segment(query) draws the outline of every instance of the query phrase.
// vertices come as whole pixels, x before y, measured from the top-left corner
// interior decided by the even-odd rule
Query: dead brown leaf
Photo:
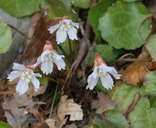
[[[58,128],[55,126],[55,122],[57,122],[53,119],[46,119],[45,122],[38,128]]]
[[[102,92],[97,91],[99,99],[99,104],[97,108],[96,113],[101,114],[105,111],[109,109],[115,109],[116,108],[116,104],[108,98],[107,99],[107,95],[106,95]]]
[[[47,84],[40,86],[40,88],[36,91],[38,92],[36,92],[34,87],[30,85],[27,91],[26,90],[26,94],[32,96],[36,96],[44,93],[45,92],[48,85],[49,84]]]
[[[39,120],[37,120],[37,126],[41,126],[44,122],[45,121],[44,117],[44,113],[43,112],[39,112],[36,107],[33,108],[28,110],[30,114],[31,113],[36,117],[34,118],[39,118]]]
[[[68,120],[73,121],[78,120],[82,120],[83,116],[83,111],[82,113],[81,105],[79,105],[75,103],[74,103],[73,99],[71,99],[67,100],[67,95],[65,95],[61,97],[61,101],[59,102],[58,111],[57,109],[57,114],[59,118],[62,122],[63,123],[65,124],[67,119],[68,118],[65,118],[66,115],[70,115],[70,119]]]
[[[56,112],[57,107],[56,106],[53,110],[53,113],[51,118],[55,120],[56,122],[56,127],[58,128],[62,128],[63,124],[64,125],[60,119],[59,118]]]
[[[23,123],[25,120],[25,118],[28,118],[28,115],[25,114],[25,110],[26,112],[28,108],[32,108],[36,103],[31,100],[33,99],[29,99],[27,95],[26,94],[20,95],[16,93],[14,93],[13,96],[14,96],[12,100],[4,99],[4,102],[2,104],[3,109],[7,110],[6,112],[5,110],[5,115],[7,119],[7,121],[10,125],[14,127],[18,127],[18,124],[20,124],[19,125],[23,124]],[[25,124],[24,128],[28,127],[28,125],[29,121]],[[24,106],[26,108],[20,108]],[[17,121],[16,123],[15,119],[17,119]],[[10,112],[10,113],[8,112],[9,110]],[[9,114],[12,113],[12,115]],[[13,115],[14,117],[11,116]],[[17,122],[19,123],[17,124]]]
[[[78,127],[74,124],[69,124],[71,125],[67,125],[63,128],[76,128]]]
[[[147,72],[148,74],[148,72],[145,68],[143,64],[143,62],[135,62],[133,63],[127,67],[123,73],[122,72],[122,77],[121,77],[124,82],[125,80],[128,84],[137,85],[135,86],[140,86],[140,85],[143,81],[143,79]],[[156,63],[154,62],[145,62],[145,64],[148,69],[148,70],[152,70],[156,69]],[[145,50],[143,54],[145,60],[146,59],[151,59],[152,61],[152,59],[149,54],[147,50]],[[141,55],[139,55],[138,59],[142,59]]]
[[[50,32],[48,30],[50,26],[54,26],[54,25],[58,24],[61,19],[61,18],[56,17],[56,18],[50,20],[48,15],[43,15],[43,12],[41,8],[40,9],[41,15],[37,22],[35,26],[34,32],[32,38],[27,46],[26,50],[22,55],[19,60],[19,63],[21,63],[25,60],[29,59],[30,58],[36,57],[36,58],[41,55],[43,48],[44,44],[45,46],[46,40],[52,41],[51,42],[52,44],[54,49],[56,50],[57,45],[56,38],[56,32],[52,34],[50,34]]]

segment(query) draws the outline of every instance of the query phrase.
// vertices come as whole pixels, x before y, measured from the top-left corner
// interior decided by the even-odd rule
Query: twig
[[[88,49],[90,48],[86,45],[88,44],[86,43],[84,38],[83,37],[82,41],[79,52],[78,51],[78,56],[77,57],[74,71],[77,69],[83,58],[86,54]],[[91,27],[91,26],[88,19],[87,19],[85,27],[85,33],[88,38],[90,37]],[[90,8],[95,4],[97,3],[97,0],[92,0]]]
[[[25,34],[16,28],[11,25],[7,24],[7,25],[22,35],[29,40],[32,38],[29,37]]]
[[[52,103],[50,112],[49,119],[51,119],[53,108],[54,104],[57,91],[58,87],[58,84],[57,84],[54,95],[53,102]]]
[[[154,60],[150,59],[136,59],[130,58],[125,58],[127,59],[114,60],[117,62],[152,62]]]
[[[84,38],[86,43],[88,47],[88,49],[91,45],[90,41],[87,36],[84,30],[82,21],[80,20],[82,19],[78,19],[81,32],[83,36],[83,38]]]
[[[94,48],[97,44],[96,43],[96,38],[95,38],[92,45],[89,49],[87,54],[84,60],[84,62],[82,66],[83,76],[84,81],[86,82],[86,74],[85,73],[86,67],[88,63],[89,58]]]
[[[155,24],[153,29],[151,31],[146,39],[142,49],[142,59],[144,59],[143,54],[144,49],[150,36],[151,36],[156,28],[156,24]],[[150,72],[148,68],[146,66],[144,62],[143,61],[144,68],[149,72]]]

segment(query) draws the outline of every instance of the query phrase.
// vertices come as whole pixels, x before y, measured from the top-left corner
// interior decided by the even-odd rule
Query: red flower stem
[[[68,35],[67,34],[69,46],[70,54],[70,56],[73,62],[74,62],[75,59],[74,59],[72,51],[71,42]]]

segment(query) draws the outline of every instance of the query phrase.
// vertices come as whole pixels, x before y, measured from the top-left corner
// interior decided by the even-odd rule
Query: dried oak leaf
[[[148,72],[145,68],[143,64],[143,62],[135,62],[133,63],[127,67],[123,73],[122,72],[122,77],[121,77],[123,81],[125,81],[129,84],[135,85],[138,86],[143,82],[143,79],[147,72],[148,74]],[[154,62],[145,62],[146,67],[150,70],[152,70],[156,69],[156,63]],[[149,54],[147,50],[146,49],[143,53],[144,59],[149,59],[153,60],[152,59]],[[139,55],[138,59],[142,59],[141,55]]]
[[[23,119],[28,118],[28,115],[25,114],[25,111],[27,111],[27,109],[32,108],[36,103],[37,102],[33,102],[31,98],[30,100],[29,98],[26,94],[20,95],[16,93],[14,93],[13,95],[14,97],[10,100],[9,98],[9,100],[6,98],[5,98],[3,103],[2,104],[3,109],[8,110],[7,112],[6,110],[5,113],[5,115],[7,119],[7,122],[12,126],[17,128],[18,126],[16,122],[16,121],[12,120],[14,119],[12,118],[17,118],[17,122],[21,125],[22,124],[23,124],[25,120]],[[29,121],[25,124],[24,128],[28,127],[28,125]],[[14,115],[14,117],[10,114],[11,113]],[[10,110],[10,113],[8,112],[9,111]]]
[[[106,96],[108,95],[106,95],[102,92],[97,91],[99,99],[99,104],[96,110],[96,113],[101,114],[105,111],[111,109],[115,109],[116,108],[116,104],[111,100],[107,97]]]
[[[33,108],[28,110],[28,112],[33,114],[35,117],[36,118],[40,119],[38,120],[37,121],[37,126],[41,126],[44,122],[45,121],[44,117],[44,113],[43,112],[39,112],[36,107]]]
[[[50,20],[48,15],[43,15],[43,12],[41,8],[40,9],[41,15],[37,22],[35,26],[33,35],[30,41],[27,46],[26,50],[21,56],[19,60],[19,63],[21,63],[25,60],[29,59],[30,58],[36,57],[36,58],[41,55],[43,48],[44,44],[45,46],[46,40],[49,40],[52,44],[54,49],[56,50],[57,45],[56,38],[56,32],[52,34],[49,34],[51,33],[47,30],[51,27],[49,26],[53,26],[57,24],[58,24],[61,19],[62,18],[57,17],[53,19]]]
[[[38,128],[58,128],[55,126],[55,122],[57,122],[53,119],[46,119],[45,122]]]
[[[75,103],[74,103],[73,99],[71,99],[67,100],[67,95],[65,95],[61,97],[61,101],[59,102],[58,111],[57,109],[57,114],[60,120],[65,124],[67,119],[68,118],[65,118],[66,115],[70,115],[70,119],[68,120],[73,121],[78,120],[82,120],[83,116],[83,113],[81,107],[80,109],[81,105],[79,105]]]

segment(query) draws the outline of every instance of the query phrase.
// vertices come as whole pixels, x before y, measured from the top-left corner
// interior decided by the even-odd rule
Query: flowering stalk
[[[70,56],[73,62],[74,62],[74,57],[72,51],[71,42],[68,35],[67,34],[69,46],[70,54]]]
[[[40,83],[38,79],[35,77],[42,77],[41,74],[37,73],[34,73],[34,68],[32,68],[33,64],[29,65],[26,67],[23,65],[16,63],[14,63],[13,67],[13,70],[16,70],[14,71],[12,71],[10,74],[9,73],[7,78],[10,80],[8,81],[12,81],[17,78],[20,77],[20,79],[16,87],[17,94],[19,91],[19,95],[21,95],[25,93],[28,89],[28,86],[31,82],[35,88],[36,93],[37,91],[37,90],[39,87]]]
[[[40,63],[41,65],[41,70],[44,74],[48,75],[48,74],[52,73],[53,69],[53,63],[55,63],[58,69],[58,70],[65,69],[65,65],[66,65],[63,59],[61,58],[64,58],[64,55],[58,55],[56,51],[54,50],[52,45],[50,41],[47,40],[45,46],[44,46],[42,54],[37,59],[37,61],[34,65],[35,67],[39,65]]]
[[[93,89],[96,85],[99,79],[101,80],[103,87],[107,88],[108,90],[109,88],[112,89],[112,88],[114,85],[113,86],[113,81],[110,75],[108,74],[111,73],[116,79],[120,79],[120,76],[122,75],[117,74],[117,70],[116,72],[115,68],[106,66],[106,64],[100,56],[99,53],[95,53],[94,64],[93,70],[94,70],[92,74],[90,75],[89,76],[87,80],[88,81],[88,85],[87,85],[86,89],[89,88],[90,90],[94,90]]]

